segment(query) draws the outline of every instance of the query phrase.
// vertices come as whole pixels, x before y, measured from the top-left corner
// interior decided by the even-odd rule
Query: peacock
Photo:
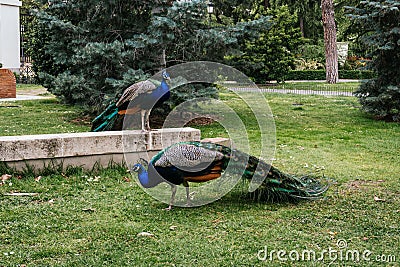
[[[141,127],[142,131],[146,131],[150,130],[149,117],[152,108],[157,105],[167,100],[170,96],[169,86],[167,82],[171,79],[169,75],[166,71],[162,71],[162,80],[160,85],[156,87],[155,83],[149,80],[139,82],[132,85],[125,90],[120,98],[111,104],[99,115],[92,121],[92,127],[91,131],[95,132],[111,130],[120,130],[123,128],[117,125],[118,118],[126,115],[138,113],[140,110],[141,116]]]
[[[142,159],[143,163],[136,163],[131,169],[131,171],[138,173],[138,179],[141,185],[145,188],[152,188],[163,182],[168,183],[171,187],[172,194],[167,210],[171,209],[173,205],[177,189],[177,185],[183,185],[186,189],[186,195],[187,205],[190,205],[189,182],[197,183],[206,182],[220,178],[229,165],[230,175],[241,175],[243,179],[250,180],[254,178],[263,181],[260,187],[254,193],[258,198],[265,199],[320,199],[328,189],[330,185],[324,185],[316,179],[308,176],[302,177],[298,177],[284,173],[262,160],[241,151],[217,144],[205,142],[189,141],[191,142],[182,142],[174,144],[162,150],[151,159],[149,163]]]

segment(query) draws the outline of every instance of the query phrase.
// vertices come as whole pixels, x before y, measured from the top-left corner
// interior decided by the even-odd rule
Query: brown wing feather
[[[116,104],[117,107],[119,107],[125,103],[131,101],[135,98],[140,94],[144,93],[148,93],[152,91],[156,88],[155,84],[154,84],[148,80],[144,81],[141,81],[132,85],[125,90],[120,98]]]
[[[120,115],[126,115],[135,114],[140,111],[140,108],[138,107],[134,107],[129,109],[118,111],[119,116]]]
[[[219,173],[210,173],[210,174],[199,176],[189,177],[185,177],[184,180],[188,182],[193,182],[198,183],[205,182],[219,178],[222,175]]]
[[[196,176],[188,176],[184,177],[184,180],[188,182],[197,182],[195,183],[206,182],[215,179],[219,178],[221,175],[222,169],[221,164],[218,164],[213,167],[208,174]]]

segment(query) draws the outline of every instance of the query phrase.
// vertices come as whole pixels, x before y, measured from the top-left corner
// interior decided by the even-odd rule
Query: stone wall
[[[16,80],[14,75],[10,70],[6,69],[0,69],[0,98],[16,98]]]
[[[0,136],[0,161],[6,162],[10,166],[20,169],[24,168],[27,164],[35,167],[39,169],[52,162],[63,162],[65,166],[69,165],[78,166],[82,166],[88,169],[92,168],[97,162],[106,167],[112,159],[115,162],[120,163],[125,161],[129,164],[135,163],[140,157],[148,160],[156,153],[162,149],[175,143],[185,141],[200,141],[200,130],[189,128],[169,128],[149,132],[135,131],[117,131],[58,134],[15,136]]]

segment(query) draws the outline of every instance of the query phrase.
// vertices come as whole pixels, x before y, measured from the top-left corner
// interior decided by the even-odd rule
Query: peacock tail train
[[[153,157],[150,163],[157,162],[159,165],[163,156],[170,151],[173,151],[172,147],[177,146],[181,153],[174,153],[181,155],[174,159],[174,155],[168,155],[174,161],[180,161],[182,156],[187,157],[189,155],[193,156],[194,150],[189,148],[192,146],[205,149],[211,152],[215,152],[212,156],[220,157],[222,164],[222,170],[227,169],[229,163],[229,175],[241,175],[244,181],[250,181],[255,178],[259,181],[263,180],[258,189],[250,193],[252,197],[260,200],[273,201],[279,200],[320,199],[329,188],[328,184],[323,184],[315,178],[309,176],[299,177],[284,173],[266,162],[239,150],[229,148],[229,147],[213,143],[191,141],[193,142],[183,142],[175,144],[168,148],[163,150]]]
[[[92,121],[92,126],[91,131],[94,132],[104,131],[113,130],[115,123],[119,117],[118,110],[117,106],[116,106],[115,102],[111,104],[105,109],[105,110]]]

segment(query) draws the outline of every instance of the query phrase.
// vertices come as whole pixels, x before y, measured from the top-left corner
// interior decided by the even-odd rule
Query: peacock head
[[[166,71],[165,69],[162,73],[162,76],[164,80],[171,80],[171,79],[169,75]]]
[[[146,159],[140,158],[138,162],[134,165],[132,167],[130,171],[135,172],[146,171],[146,169],[148,166],[148,161],[144,160]]]
[[[138,163],[134,165],[133,166],[131,169],[132,172],[139,172],[143,166],[139,163]]]
[[[148,162],[145,160],[141,158],[138,163],[134,164],[130,171],[138,173],[138,178],[141,185],[147,188],[148,186],[149,188],[149,176],[146,167],[148,167]]]

